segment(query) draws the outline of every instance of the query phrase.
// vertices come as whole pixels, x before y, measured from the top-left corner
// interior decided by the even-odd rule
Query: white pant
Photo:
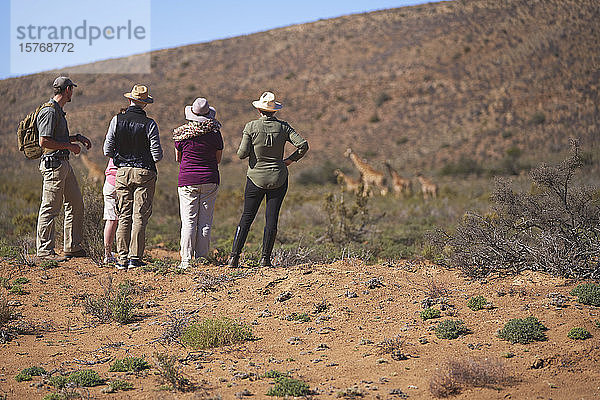
[[[181,251],[180,251],[182,262],[188,262],[193,258],[204,257],[208,254],[210,243],[210,233],[212,225],[214,208],[218,189],[218,185],[213,183],[206,184],[178,187],[181,222]]]

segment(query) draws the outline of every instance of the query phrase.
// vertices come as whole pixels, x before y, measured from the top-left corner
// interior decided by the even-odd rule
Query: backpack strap
[[[49,107],[53,107],[54,109],[54,104],[52,101],[48,101],[40,106],[38,110],[38,114],[44,108]],[[47,149],[45,147],[43,153],[46,154],[54,151],[56,150]],[[58,118],[55,118],[54,124],[54,128],[52,129],[56,130],[58,123]],[[37,119],[37,115],[36,116],[36,120],[38,120]],[[36,121],[36,126],[37,124],[37,122],[38,121]]]

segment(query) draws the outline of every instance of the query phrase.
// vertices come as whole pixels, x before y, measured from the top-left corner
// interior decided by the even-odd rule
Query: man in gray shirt
[[[91,149],[91,141],[81,134],[70,135],[67,122],[63,108],[66,103],[71,101],[75,84],[67,77],[57,77],[53,84],[54,97],[50,100],[52,107],[43,107],[38,114],[36,121],[39,133],[39,144],[44,150],[41,160],[40,167],[43,179],[42,199],[38,216],[36,241],[37,249],[37,254],[41,259],[63,261],[71,257],[78,257],[85,256],[85,251],[81,248],[83,220],[83,200],[79,186],[69,162],[69,153],[80,154],[80,146],[75,142],[79,142]],[[55,219],[64,203],[65,212],[64,223],[64,257],[59,256],[54,252],[55,240]]]
[[[153,103],[153,98],[149,95],[147,87],[142,85],[135,85],[130,93],[123,94],[130,100],[130,105],[125,111],[113,117],[110,123],[104,144],[104,154],[112,158],[117,169],[116,179],[117,211],[119,220],[116,236],[118,256],[117,269],[130,269],[145,265],[142,260],[145,247],[145,229],[152,211],[152,205],[157,177],[156,163],[162,159],[163,154],[160,142],[158,127],[154,120],[146,116],[144,109],[147,104]]]

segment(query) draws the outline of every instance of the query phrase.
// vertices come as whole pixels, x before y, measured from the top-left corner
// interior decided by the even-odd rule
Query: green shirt
[[[247,123],[243,131],[243,136],[237,153],[241,160],[249,157],[249,166],[247,175],[256,186],[266,189],[278,188],[284,184],[288,176],[288,172],[283,157],[285,143],[289,141],[298,149],[286,159],[297,161],[305,155],[308,149],[308,143],[286,122],[273,117],[262,116],[257,120]]]

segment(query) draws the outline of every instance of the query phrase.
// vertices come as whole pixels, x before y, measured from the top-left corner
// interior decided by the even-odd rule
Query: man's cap
[[[71,86],[77,87],[77,86],[69,77],[61,76],[57,78],[56,78],[53,84],[53,88],[59,88],[63,91],[66,87]]]

